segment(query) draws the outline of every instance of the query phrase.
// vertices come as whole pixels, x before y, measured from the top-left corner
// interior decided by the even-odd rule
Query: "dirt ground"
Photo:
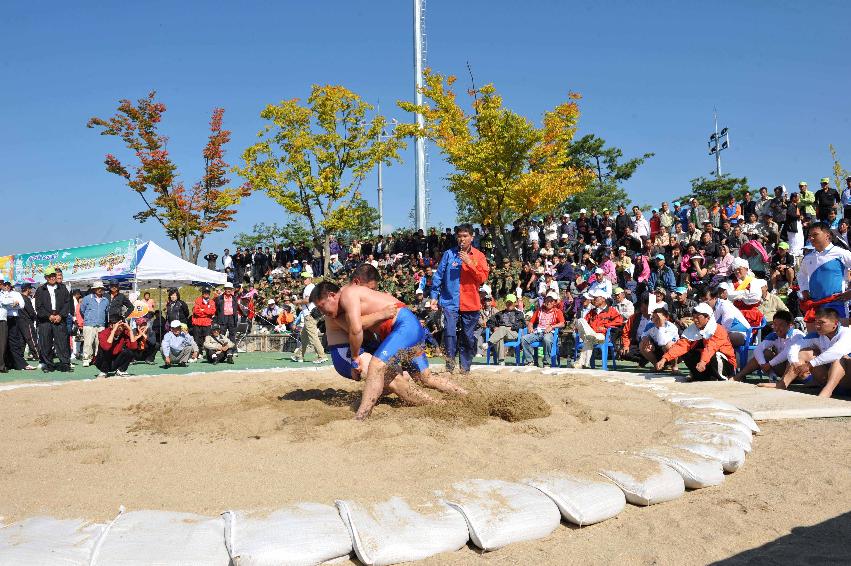
[[[213,515],[228,509],[269,510],[300,501],[332,503],[335,498],[375,503],[394,495],[423,501],[455,481],[472,478],[516,480],[536,472],[556,470],[592,473],[602,458],[615,452],[635,450],[653,443],[678,410],[647,392],[585,376],[526,374],[473,374],[471,397],[439,407],[401,407],[392,399],[378,406],[366,424],[351,421],[361,386],[327,372],[283,372],[257,374],[229,373],[76,383],[0,393],[0,514],[6,522],[41,514],[103,521],[112,517],[119,507],[187,511]],[[723,486],[690,492],[678,500],[648,508],[631,507],[613,520],[580,529],[563,526],[545,540],[518,544],[483,556],[472,548],[432,558],[429,564],[517,564],[622,563],[699,564],[731,558],[731,563],[765,563],[763,557],[776,555],[776,561],[824,563],[851,545],[851,423],[848,419],[766,422],[743,469],[727,477]],[[758,555],[735,555],[768,544]]]

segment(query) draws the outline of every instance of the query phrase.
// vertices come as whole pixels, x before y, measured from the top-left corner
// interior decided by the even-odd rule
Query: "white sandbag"
[[[635,505],[646,506],[673,500],[684,494],[685,490],[684,480],[675,470],[661,463],[637,457],[624,456],[612,465],[608,465],[598,473],[610,480],[624,492],[627,501]]]
[[[213,518],[194,514],[159,511],[135,511],[121,514],[107,527],[107,531],[95,552],[92,566],[174,566],[228,566],[230,559],[224,543],[224,520],[220,517]]]
[[[234,566],[308,566],[341,557],[346,557],[353,551],[350,534],[337,509],[333,506],[314,503],[302,503],[267,514],[230,511],[223,514],[225,543]]]
[[[469,528],[470,538],[475,545],[485,551],[497,549],[511,543],[542,538],[550,534],[560,523],[561,514],[556,504],[539,490],[527,485],[497,480],[468,480],[453,485],[453,492],[446,502],[463,514]]]
[[[711,410],[701,410],[702,413],[719,418],[734,420],[748,427],[753,433],[760,433],[761,431],[759,427],[750,414],[744,411],[737,411],[715,410],[709,409]]]
[[[668,466],[677,472],[683,479],[685,487],[689,489],[696,489],[719,485],[724,481],[723,467],[719,461],[684,450],[667,446],[654,446],[641,451],[640,455]]]
[[[740,409],[734,405],[717,399],[706,397],[672,396],[667,400],[681,406],[692,408],[713,409],[731,411],[740,411]]]
[[[697,454],[718,460],[722,465],[725,472],[734,472],[741,468],[744,463],[745,457],[745,453],[743,449],[731,443],[724,444],[707,442],[691,439],[679,437],[671,438],[668,443],[672,446],[684,449]]]
[[[20,566],[44,566],[48,565],[69,566],[88,566],[97,541],[105,526],[81,520],[62,520],[45,517],[35,517],[0,528],[0,564]]]
[[[714,417],[691,416],[678,418],[674,420],[674,425],[679,426],[685,425],[699,428],[701,426],[710,425],[730,429],[749,437],[754,433],[747,426],[737,421],[725,419],[721,417]]]
[[[620,513],[627,504],[622,490],[608,482],[594,481],[561,473],[555,472],[548,474],[543,474],[524,480],[525,483],[540,490],[556,504],[564,519],[579,526],[594,524],[613,517]]]
[[[465,545],[469,539],[466,521],[460,513],[443,503],[437,503],[412,509],[404,499],[396,497],[368,508],[352,501],[336,501],[343,523],[348,527],[355,553],[360,561],[367,565],[385,565],[424,559],[442,552],[456,551]]]
[[[722,431],[714,430],[702,426],[700,427],[678,427],[674,429],[674,433],[682,438],[718,444],[731,444],[736,446],[748,453],[751,451],[751,436],[746,437],[731,430]]]

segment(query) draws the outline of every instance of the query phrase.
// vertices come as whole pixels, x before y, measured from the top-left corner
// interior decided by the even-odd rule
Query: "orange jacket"
[[[729,338],[728,332],[722,325],[718,324],[715,333],[708,339],[703,339],[691,341],[685,338],[681,338],[671,346],[662,359],[667,362],[671,361],[682,356],[700,344],[703,344],[703,352],[702,350],[700,361],[704,363],[709,363],[717,351],[722,353],[735,368],[737,364],[734,350]]]
[[[599,313],[596,308],[592,308],[585,316],[585,319],[594,332],[601,334],[605,334],[608,328],[619,327],[623,326],[624,322],[623,316],[613,306],[609,306]]]

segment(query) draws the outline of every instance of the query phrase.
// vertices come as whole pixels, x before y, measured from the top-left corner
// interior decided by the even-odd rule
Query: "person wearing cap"
[[[609,305],[607,301],[608,297],[600,289],[589,292],[591,299],[591,308],[583,317],[576,320],[576,330],[579,338],[583,343],[579,357],[574,364],[574,367],[589,367],[595,345],[603,343],[608,329],[621,329],[626,321],[617,309]]]
[[[652,365],[656,364],[679,338],[679,329],[671,320],[670,312],[664,307],[656,307],[651,315],[652,325],[646,332],[639,345],[640,354]],[[677,372],[677,362],[676,358],[668,363],[670,371]]]
[[[680,360],[689,368],[691,380],[726,380],[732,378],[736,369],[735,352],[725,328],[715,320],[713,308],[705,303],[699,303],[692,313],[692,323],[675,343],[671,345],[655,365],[656,370],[662,370],[665,365]]]
[[[170,332],[166,333],[161,344],[161,353],[164,359],[165,367],[169,367],[173,365],[180,366],[186,366],[191,360],[194,354],[197,350],[197,346],[193,338],[184,332],[182,322],[173,319],[170,323]]]
[[[476,343],[479,347],[480,355],[484,356],[486,346],[484,336],[485,329],[487,328],[487,323],[497,312],[494,304],[491,287],[485,283],[479,290],[482,307],[479,318],[479,325],[474,332],[476,339]]]
[[[96,281],[91,287],[89,292],[82,300],[80,304],[80,313],[83,318],[83,367],[89,367],[97,352],[98,342],[98,334],[105,328],[107,319],[110,301],[104,296],[104,284],[100,281]]]
[[[214,306],[214,321],[227,336],[230,340],[235,340],[236,328],[238,321],[240,309],[239,301],[234,291],[234,286],[231,282],[226,282],[223,287],[223,293],[216,298],[213,302]]]
[[[229,339],[223,335],[219,326],[214,324],[210,328],[210,333],[204,338],[203,348],[208,362],[214,364],[222,362],[233,364],[233,355],[235,351],[235,344]]]
[[[25,342],[25,346],[29,349],[29,360],[39,360],[39,350],[36,329],[37,316],[35,310],[33,298],[34,292],[34,288],[32,284],[28,282],[21,285],[20,290],[20,294],[22,298],[22,305],[19,309],[17,323],[19,331]]]
[[[521,342],[525,365],[532,365],[534,361],[534,349],[533,344],[538,342],[543,346],[544,352],[542,364],[549,360],[553,341],[553,330],[564,327],[565,321],[561,309],[557,308],[559,297],[556,292],[549,292],[544,298],[542,304],[533,314],[527,324],[528,333],[523,335]]]
[[[704,226],[705,223],[710,221],[710,217],[709,210],[702,204],[700,204],[696,198],[690,198],[690,207],[689,222],[697,226]],[[688,224],[682,227],[684,232]]]
[[[841,202],[841,197],[837,190],[831,187],[829,178],[822,178],[820,182],[821,188],[814,193],[815,214],[817,219],[822,222],[827,222],[831,211],[836,211],[839,203]]]
[[[192,330],[193,336],[199,348],[203,347],[206,336],[210,333],[210,329],[216,312],[216,307],[215,303],[210,297],[210,288],[205,286],[200,289],[201,295],[195,299],[192,311]]]
[[[808,185],[806,181],[801,181],[799,184],[799,190],[798,195],[800,212],[803,217],[808,219],[813,217],[815,214],[814,202],[815,204],[815,197],[814,193],[808,190]]]
[[[770,279],[770,285],[772,290],[783,290],[793,284],[795,280],[795,259],[789,252],[789,246],[788,242],[779,242],[777,248],[771,258],[770,263],[770,268],[771,272]]]
[[[691,324],[691,314],[693,309],[697,303],[688,296],[688,288],[684,286],[680,286],[673,289],[670,304],[668,309],[671,315],[672,322],[677,325],[680,330],[683,330]]]
[[[648,290],[653,291],[657,286],[661,286],[667,289],[677,287],[676,278],[672,269],[666,265],[665,255],[658,253],[653,258],[653,266],[650,271],[650,274],[647,280],[647,284]]]
[[[627,248],[623,246],[619,246],[617,249],[617,254],[615,260],[614,260],[616,272],[620,281],[623,276],[623,274],[627,272],[632,273],[635,267],[630,257],[627,253]]]
[[[459,364],[462,372],[469,371],[475,349],[475,332],[479,319],[479,313],[482,307],[478,290],[487,280],[489,273],[489,266],[483,253],[472,246],[472,227],[468,224],[460,224],[456,230],[457,246],[445,252],[433,277],[431,296],[433,310],[441,309],[444,317],[444,344],[448,369],[454,369],[456,355],[459,355]],[[461,332],[460,341],[457,332],[460,325]]]
[[[262,310],[260,314],[261,318],[260,325],[267,327],[274,326],[280,313],[280,309],[273,298],[269,298],[266,302],[266,306]]]
[[[8,336],[8,355],[5,359],[12,365],[6,369],[25,370],[36,370],[35,366],[29,366],[24,356],[25,348],[27,341],[20,321],[23,317],[25,302],[23,295],[13,287],[10,281],[0,281],[0,308],[5,308],[7,317],[6,321]]]
[[[17,299],[10,294],[11,285],[7,281],[0,279],[0,373],[7,373],[8,369],[6,366],[6,357],[9,334],[9,312],[14,311],[14,316],[17,316]]]
[[[634,303],[626,297],[626,291],[620,287],[615,287],[613,290],[614,299],[612,304],[625,320],[629,319],[634,314],[635,308]]]
[[[762,300],[762,287],[768,285],[766,281],[757,277],[750,271],[749,262],[742,258],[735,258],[733,262],[732,279],[728,287],[727,297],[745,317],[752,327],[759,326],[763,319],[762,313],[758,310]]]
[[[594,268],[593,277],[593,281],[590,282],[589,288],[589,292],[599,292],[608,299],[612,297],[612,291],[613,287],[612,282],[605,274],[605,270],[600,267]]]
[[[851,297],[841,296],[846,292],[848,272],[851,267],[851,252],[832,243],[830,230],[825,223],[817,222],[810,225],[809,230],[809,238],[814,250],[802,259],[798,272],[797,281],[800,290],[799,294],[804,301],[816,301],[827,307],[832,308],[839,313],[840,318],[847,318],[848,314],[844,303]]]
[[[312,347],[317,356],[312,363],[321,364],[328,361],[328,357],[320,340],[318,322],[323,316],[310,299],[311,294],[315,287],[312,278],[312,273],[302,272],[302,278],[305,285],[302,291],[302,297],[295,303],[302,308],[299,315],[302,325],[299,338],[300,346],[289,359],[296,362],[303,362],[308,347]]]
[[[46,281],[36,292],[34,300],[38,323],[39,351],[42,369],[45,373],[57,370],[65,372],[73,371],[70,364],[70,346],[66,321],[71,309],[71,295],[65,286],[57,282],[57,276],[55,268],[49,267],[44,272]],[[54,364],[54,355],[59,359],[59,364]]]
[[[506,348],[503,344],[507,341],[512,341],[516,340],[519,332],[524,327],[526,323],[523,311],[517,307],[517,297],[511,293],[505,297],[505,305],[504,309],[496,313],[488,319],[487,326],[490,331],[488,342],[491,348],[494,348],[496,353],[495,358],[498,365],[505,365]]]

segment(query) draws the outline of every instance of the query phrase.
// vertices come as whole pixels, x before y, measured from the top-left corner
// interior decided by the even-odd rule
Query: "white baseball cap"
[[[693,312],[703,314],[710,317],[714,316],[714,312],[711,306],[707,304],[702,302],[697,305],[693,308]]]
[[[554,292],[550,292],[545,296],[546,298],[556,300],[556,301],[560,299],[559,298],[558,294]]]
[[[747,268],[750,266],[749,265],[748,261],[742,258],[737,257],[733,259],[732,266],[734,269],[743,268]]]
[[[91,289],[105,288],[104,287],[104,285],[102,281],[97,281],[92,284]]]
[[[275,304],[275,300],[270,298],[269,300],[268,298],[267,304],[270,305]]]
[[[172,322],[171,320],[170,327],[173,328],[177,328],[182,326],[181,322],[178,320],[173,320]]]
[[[226,289],[233,289],[234,287],[232,283],[230,282],[226,282],[223,287]]]

